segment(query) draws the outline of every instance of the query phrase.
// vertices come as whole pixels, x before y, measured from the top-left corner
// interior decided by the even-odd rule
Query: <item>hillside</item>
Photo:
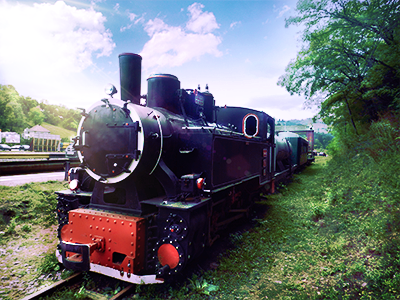
[[[283,120],[279,120],[281,119],[276,120],[276,130],[299,130],[303,128],[308,130],[311,126],[313,128],[314,132],[323,133],[327,133],[328,131],[328,126],[320,120],[316,120],[315,123],[312,118],[309,118],[305,119],[299,119]]]
[[[68,140],[70,140],[74,137],[76,136],[76,131],[74,131],[62,128],[58,126],[52,125],[48,123],[45,122],[40,125],[50,131],[51,134],[58,135],[63,139],[64,138],[68,138]]]
[[[75,131],[79,123],[81,116],[79,110],[71,109],[61,105],[53,105],[44,100],[40,102],[29,97],[25,97],[20,95],[12,85],[0,85],[0,128],[2,132],[15,132],[21,134],[23,133],[24,129],[32,127],[36,125],[41,125],[50,130],[52,134],[59,134],[61,137],[68,138],[75,135],[68,131]],[[62,131],[52,127],[47,128],[45,124],[57,127]],[[67,133],[62,128],[68,129]]]

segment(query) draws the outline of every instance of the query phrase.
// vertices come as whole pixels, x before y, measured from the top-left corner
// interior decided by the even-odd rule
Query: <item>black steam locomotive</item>
[[[69,171],[70,190],[57,192],[58,198],[59,238],[58,257],[65,267],[73,270],[98,272],[121,280],[139,284],[161,283],[167,277],[180,272],[192,260],[201,255],[205,247],[212,245],[218,237],[219,232],[234,221],[249,215],[254,200],[263,189],[273,190],[275,181],[282,177],[290,176],[294,169],[307,163],[308,142],[296,135],[285,133],[275,137],[275,120],[263,112],[241,107],[217,107],[211,92],[181,88],[178,78],[168,74],[156,74],[148,78],[148,96],[140,96],[141,70],[141,56],[125,52],[119,56],[121,88],[121,99],[114,99],[115,88],[111,85],[108,97],[94,104],[88,111],[82,109],[82,116],[74,146],[78,153],[81,165]],[[146,105],[140,105],[141,98],[145,98]]]

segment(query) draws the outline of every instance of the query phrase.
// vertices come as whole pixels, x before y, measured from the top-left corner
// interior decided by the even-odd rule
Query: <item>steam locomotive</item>
[[[59,242],[57,254],[59,260],[68,269],[97,272],[125,281],[138,284],[162,283],[165,279],[182,271],[188,263],[201,255],[205,248],[213,244],[223,229],[236,220],[249,216],[254,201],[261,191],[273,191],[275,182],[280,178],[290,176],[295,169],[308,163],[307,155],[310,151],[308,141],[292,133],[282,133],[275,137],[275,120],[264,112],[242,107],[218,107],[208,88],[203,92],[198,89],[182,89],[177,77],[167,74],[154,74],[147,79],[148,91],[147,96],[141,96],[141,58],[138,54],[124,53],[119,55],[121,90],[121,99],[112,98],[116,91],[113,85],[108,90],[109,97],[97,102],[87,111],[82,108],[82,117],[74,144],[80,160],[80,166],[69,171],[69,190],[55,192],[58,197]],[[146,105],[141,105],[141,99],[145,99]]]

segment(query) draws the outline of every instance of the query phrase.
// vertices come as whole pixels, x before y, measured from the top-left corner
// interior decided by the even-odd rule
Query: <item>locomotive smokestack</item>
[[[135,104],[140,104],[141,82],[141,63],[142,57],[139,55],[131,53],[123,53],[119,55],[120,76],[121,92],[121,100],[131,100]]]

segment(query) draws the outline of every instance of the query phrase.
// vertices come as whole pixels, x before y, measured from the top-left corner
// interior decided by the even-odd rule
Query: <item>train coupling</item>
[[[164,278],[166,277],[168,273],[171,269],[169,265],[165,265],[163,266],[157,271],[156,278]]]

